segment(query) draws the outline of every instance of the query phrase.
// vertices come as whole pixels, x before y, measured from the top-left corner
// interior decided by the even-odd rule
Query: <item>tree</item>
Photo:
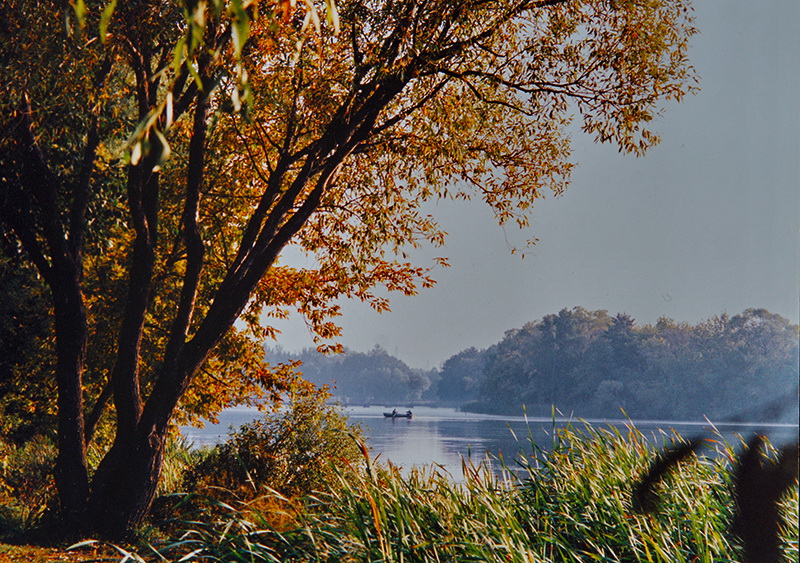
[[[441,367],[440,378],[437,384],[437,395],[439,399],[448,402],[464,402],[478,399],[480,388],[484,378],[485,352],[472,347],[448,358]]]
[[[761,309],[749,309],[732,317],[726,314],[713,317],[694,326],[661,317],[655,325],[638,326],[627,313],[609,317],[605,311],[589,311],[576,306],[507,332],[502,341],[486,350],[480,399],[469,407],[491,412],[515,414],[523,404],[535,408],[551,404],[580,416],[616,417],[621,406],[633,418],[675,420],[754,421],[784,422],[796,418],[798,383],[799,327],[780,315]]]
[[[536,369],[538,373],[537,388],[533,391],[539,400],[536,402],[562,405],[566,401],[573,401],[575,392],[581,387],[578,369],[585,360],[591,343],[605,331],[610,321],[604,310],[590,312],[580,306],[569,309],[563,309],[557,314],[545,315],[537,328],[541,335],[537,352],[538,365]]]
[[[155,494],[167,432],[182,401],[237,397],[260,380],[270,390],[283,381],[259,365],[254,342],[272,333],[259,325],[261,311],[281,316],[294,306],[321,339],[337,335],[335,297],[357,296],[382,311],[388,304],[372,290],[379,285],[409,294],[431,283],[428,270],[405,263],[404,248],[428,240],[440,244],[443,234],[419,206],[434,197],[482,197],[503,223],[526,224],[532,204],[548,190],[563,191],[571,168],[566,129],[574,112],[581,116],[585,132],[637,155],[658,140],[646,126],[665,100],[679,99],[692,88],[693,72],[685,56],[692,18],[686,0],[636,0],[346,1],[327,5],[325,23],[313,1],[262,3],[250,0],[89,2],[77,0],[69,5],[9,0],[2,5],[0,180],[0,221],[49,289],[55,338],[59,452],[55,475],[64,519],[108,535],[119,535],[142,520]],[[88,405],[102,409],[112,395],[116,437],[90,481],[86,455]],[[316,266],[299,270],[280,263],[281,253],[292,243],[313,257]],[[226,360],[249,348],[244,368],[231,369]]]
[[[693,331],[692,346],[697,362],[695,382],[698,393],[705,397],[705,403],[720,413],[747,420],[778,419],[787,406],[796,405],[798,378],[798,327],[779,315],[763,309],[749,309],[732,317],[726,314],[714,317],[696,326]]]
[[[267,359],[288,362],[291,358],[303,362],[300,369],[304,379],[320,388],[327,387],[336,398],[341,400],[346,404],[378,403],[383,404],[402,404],[419,400],[425,391],[431,387],[433,372],[412,368],[399,359],[390,355],[382,348],[376,345],[370,352],[362,353],[345,349],[341,354],[331,355],[322,354],[312,348],[306,349],[299,353],[290,354],[281,350],[267,350]]]
[[[503,408],[507,405],[521,405],[520,397],[522,390],[530,388],[533,373],[531,357],[523,351],[537,348],[540,335],[534,323],[526,323],[522,328],[507,331],[500,342],[488,348],[484,353],[483,377],[480,386],[481,401],[486,403],[478,406],[479,409],[492,412],[498,408]]]

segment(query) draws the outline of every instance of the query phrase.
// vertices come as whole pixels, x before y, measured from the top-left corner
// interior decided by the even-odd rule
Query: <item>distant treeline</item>
[[[376,346],[372,351],[364,353],[347,350],[343,354],[323,355],[312,348],[306,349],[298,353],[290,353],[280,349],[267,349],[267,360],[271,363],[299,360],[304,362],[300,369],[305,379],[319,386],[328,385],[335,396],[347,404],[411,405],[424,397],[430,400],[435,398],[431,393],[438,378],[437,370],[423,370],[412,368],[399,359],[388,354],[383,348]]]
[[[335,384],[334,393],[348,402],[397,404],[422,400],[459,406],[468,411],[520,415],[524,404],[531,415],[547,415],[553,405],[563,413],[583,417],[622,417],[622,410],[632,418],[737,420],[741,421],[797,420],[800,328],[783,317],[763,309],[749,309],[735,316],[719,315],[693,326],[662,317],[656,324],[639,326],[628,314],[609,315],[606,311],[590,311],[576,306],[507,332],[501,341],[485,350],[470,348],[447,359],[439,370],[424,371],[411,368],[379,347],[366,354],[349,352],[341,356],[322,356],[314,351],[284,355],[303,360],[303,374],[316,384]],[[282,359],[273,352],[270,359]]]
[[[523,403],[538,414],[554,405],[565,413],[585,417],[621,417],[620,407],[632,418],[700,419],[705,416],[718,420],[736,417],[762,420],[779,418],[784,403],[796,410],[798,378],[798,327],[781,316],[762,309],[749,309],[736,316],[720,315],[693,326],[662,317],[655,325],[637,326],[633,318],[626,314],[608,315],[606,311],[588,311],[579,307],[562,311],[508,332],[501,342],[484,351],[470,349],[448,359],[441,369],[438,394],[451,396],[461,389],[460,400],[470,402],[467,409],[501,413],[518,413]]]

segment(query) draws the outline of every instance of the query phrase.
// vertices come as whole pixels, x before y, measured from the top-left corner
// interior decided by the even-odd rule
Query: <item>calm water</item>
[[[458,479],[461,474],[461,459],[468,458],[477,461],[485,459],[487,453],[494,457],[502,456],[510,466],[520,453],[531,454],[529,435],[538,446],[548,450],[552,442],[553,420],[549,418],[531,418],[499,416],[465,413],[449,408],[414,407],[414,419],[387,419],[381,413],[391,410],[383,407],[352,407],[345,409],[351,421],[360,424],[373,455],[407,469],[415,465],[438,464]],[[206,425],[204,429],[182,428],[183,434],[199,446],[213,444],[224,439],[230,427],[236,427],[259,417],[260,413],[254,409],[234,408],[221,413],[219,425]],[[716,423],[716,429],[727,439],[735,441],[740,434],[746,438],[754,431],[766,433],[775,444],[798,439],[798,424]],[[670,434],[674,430],[684,436],[709,435],[715,432],[708,422],[654,421],[634,421],[634,425],[648,437],[652,436],[655,444],[661,444],[665,433]],[[595,426],[612,425],[624,428],[628,421],[587,420]],[[566,419],[557,419],[556,426],[560,427],[571,422]],[[574,426],[581,427],[584,422],[572,420]],[[398,407],[398,411],[405,412],[405,408]]]

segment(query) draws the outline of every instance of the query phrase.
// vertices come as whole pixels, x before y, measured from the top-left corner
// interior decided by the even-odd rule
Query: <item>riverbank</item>
[[[513,417],[481,417],[420,407],[418,420],[385,421],[380,410],[358,410],[348,419],[340,411],[317,404],[295,403],[291,409],[272,414],[237,431],[218,449],[196,449],[179,440],[167,450],[160,492],[146,526],[138,530],[137,562],[186,562],[229,561],[271,562],[325,562],[412,561],[419,563],[474,561],[531,563],[581,560],[690,562],[745,561],[741,541],[733,532],[738,460],[748,448],[740,439],[728,440],[718,434],[695,445],[656,478],[645,478],[661,452],[687,444],[679,433],[662,429],[648,434],[633,425],[550,424],[546,442],[535,437],[531,421],[527,420],[528,436],[518,432],[517,448],[527,442],[527,456],[461,457],[457,470],[432,463],[404,469],[365,446],[352,420],[367,416],[390,437],[404,436],[413,445],[417,429],[445,427],[448,421],[468,434],[489,422],[509,429],[521,421]],[[777,461],[796,459],[796,447],[782,452],[766,443],[758,455],[759,465],[772,473],[789,470],[785,495],[768,500],[786,522],[770,537],[788,563],[798,563],[798,506],[797,467]],[[0,537],[46,537],[46,521],[31,512],[23,497],[15,497],[19,511],[19,534]],[[64,552],[22,548],[8,549],[4,561],[64,561]],[[53,450],[44,448],[8,459],[51,467],[43,457]],[[124,553],[112,549],[93,560],[122,561]],[[40,491],[41,505],[53,507],[53,489]],[[30,485],[31,471],[20,465],[11,469]],[[85,561],[75,554],[70,561]]]
[[[96,563],[102,561],[119,561],[122,556],[119,551],[110,546],[101,545],[96,547],[88,546],[77,549],[67,549],[68,546],[60,547],[44,547],[33,545],[15,545],[0,543],[0,563]]]
[[[143,561],[212,561],[293,562],[346,561],[352,563],[375,561],[456,562],[470,560],[494,563],[581,560],[682,562],[746,561],[740,540],[731,532],[734,510],[732,483],[737,447],[717,442],[722,454],[713,458],[690,454],[653,482],[648,507],[637,501],[633,493],[659,453],[637,429],[563,428],[555,435],[554,448],[544,458],[530,459],[523,475],[498,476],[481,464],[463,463],[464,481],[457,483],[433,465],[403,475],[395,466],[381,464],[363,452],[363,466],[357,471],[332,475],[321,490],[290,500],[260,486],[260,480],[223,503],[210,498],[176,506],[165,521],[152,521],[150,525],[166,532],[146,544],[139,552]],[[780,513],[786,522],[781,536],[773,538],[785,561],[798,563],[798,491],[796,480],[780,501]],[[665,446],[684,444],[678,437],[665,437]],[[772,465],[778,454],[767,446],[766,457]]]

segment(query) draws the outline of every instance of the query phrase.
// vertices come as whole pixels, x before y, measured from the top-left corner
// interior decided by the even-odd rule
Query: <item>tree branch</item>
[[[99,129],[100,103],[98,102],[91,111],[90,123],[87,135],[87,142],[77,182],[74,187],[74,193],[70,217],[70,225],[68,239],[69,248],[72,255],[78,263],[82,263],[83,244],[85,223],[85,216],[88,205],[89,198],[91,177],[94,167],[97,149],[100,142]],[[99,90],[111,70],[112,62],[108,56],[101,65],[94,82],[94,91]]]
[[[108,402],[112,395],[112,388],[111,381],[109,378],[106,382],[101,391],[86,420],[84,432],[84,443],[88,446],[93,438],[95,432],[100,419],[108,404]]]
[[[202,96],[198,99],[195,111],[193,129],[190,141],[186,191],[182,220],[183,224],[183,237],[186,245],[187,261],[177,313],[173,322],[165,352],[165,362],[171,363],[183,346],[191,324],[202,269],[205,249],[198,225],[200,198],[203,179],[208,106],[206,97]]]
[[[139,375],[140,354],[146,313],[149,306],[153,280],[158,230],[159,173],[155,169],[162,149],[157,135],[151,135],[151,146],[138,163],[129,166],[127,183],[128,203],[135,234],[124,313],[118,338],[117,357],[111,377],[114,393],[114,400],[117,411],[117,440],[124,440],[132,436],[135,431],[141,416],[142,404]],[[155,101],[151,99],[152,93],[148,85],[149,75],[141,60],[132,57],[132,66],[141,65],[135,72],[137,79],[137,96],[140,120],[146,117]]]
[[[33,194],[40,211],[44,238],[47,243],[51,257],[55,258],[65,258],[68,254],[64,231],[61,224],[56,186],[53,175],[45,161],[44,154],[35,138],[33,131],[32,110],[28,96],[24,94],[22,109],[18,111],[19,119],[19,124],[16,130],[18,142],[21,146],[23,158],[23,183]]]

